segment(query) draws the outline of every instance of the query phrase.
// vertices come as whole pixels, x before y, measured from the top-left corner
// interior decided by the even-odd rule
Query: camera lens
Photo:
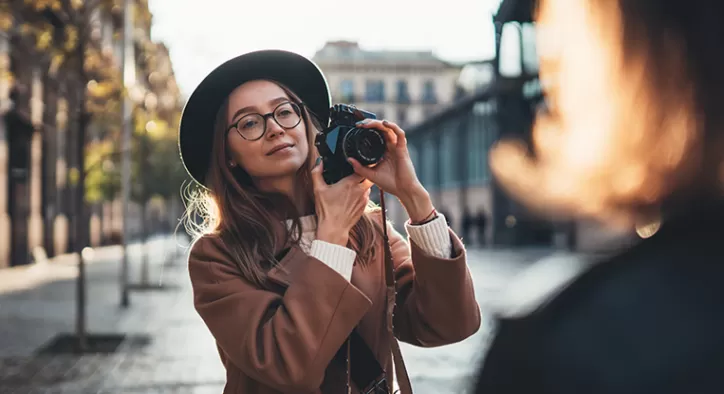
[[[363,165],[367,166],[378,163],[384,156],[386,146],[384,138],[379,130],[371,129],[366,129],[354,128],[347,133],[343,145],[344,153],[346,157],[355,159]]]

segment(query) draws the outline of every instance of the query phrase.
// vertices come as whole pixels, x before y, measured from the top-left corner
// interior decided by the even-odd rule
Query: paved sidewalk
[[[88,266],[88,327],[91,334],[117,333],[149,336],[151,340],[147,347],[134,347],[132,343],[124,343],[114,355],[72,355],[40,356],[33,354],[58,333],[73,333],[75,318],[75,278],[77,270],[72,261],[4,271],[0,271],[0,393],[71,393],[75,394],[96,393],[221,393],[224,382],[224,372],[215,349],[214,341],[193,309],[191,292],[183,253],[175,252],[175,245],[186,241],[166,238],[149,243],[152,283],[158,283],[159,279],[173,288],[163,290],[131,292],[131,306],[127,309],[120,308],[119,273],[119,248],[101,249]],[[140,247],[131,248],[131,282],[137,282],[140,277]]]
[[[0,270],[0,394],[57,393],[69,394],[104,393],[163,393],[218,394],[222,392],[225,378],[213,339],[193,308],[184,252],[173,254],[178,243],[185,244],[186,239],[155,239],[149,246],[152,283],[162,282],[175,287],[162,291],[131,292],[131,307],[124,309],[119,308],[119,247],[97,250],[88,268],[88,332],[96,334],[119,333],[134,335],[146,335],[151,339],[147,347],[137,347],[129,340],[116,353],[108,355],[82,355],[39,356],[34,353],[57,334],[73,332],[75,319],[75,278],[77,271],[72,259],[28,268]],[[403,344],[403,351],[417,394],[465,393],[470,384],[470,378],[477,366],[492,332],[492,326],[487,319],[478,334],[461,343],[434,349],[422,349]],[[506,278],[533,259],[545,255],[546,251],[472,250],[468,254],[479,300],[490,295]],[[131,247],[132,281],[139,281],[139,247]]]

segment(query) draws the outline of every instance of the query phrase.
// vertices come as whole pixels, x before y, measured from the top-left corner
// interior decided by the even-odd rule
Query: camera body
[[[330,126],[316,135],[315,144],[323,161],[323,176],[326,184],[333,184],[354,173],[352,166],[348,163],[347,158],[353,158],[365,166],[372,166],[381,161],[386,150],[386,144],[383,134],[379,130],[356,127],[356,123],[365,119],[376,119],[376,114],[359,109],[352,105],[342,104],[335,104],[330,110]]]

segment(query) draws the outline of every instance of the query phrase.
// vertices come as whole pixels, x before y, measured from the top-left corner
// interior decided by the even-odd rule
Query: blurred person
[[[487,217],[484,211],[482,210],[478,212],[476,220],[478,231],[478,240],[481,246],[485,246],[486,244]]]
[[[473,219],[469,210],[465,207],[463,211],[462,218],[462,233],[461,235],[463,240],[467,242],[470,238],[471,230],[473,226]]]
[[[331,102],[326,81],[318,67],[307,58],[285,51],[269,50],[247,53],[226,62],[210,73],[193,92],[182,115],[179,139],[182,160],[190,175],[205,188],[191,201],[188,217],[203,216],[204,222],[193,229],[197,237],[190,250],[189,265],[195,308],[213,335],[228,376],[224,393],[359,393],[389,393],[396,373],[402,393],[410,393],[409,381],[401,365],[393,361],[395,342],[388,334],[388,313],[394,304],[394,337],[416,346],[433,347],[461,341],[476,332],[481,321],[462,242],[447,226],[443,215],[436,213],[428,193],[418,181],[407,149],[404,131],[392,122],[371,119],[357,127],[374,128],[384,133],[387,149],[381,162],[372,168],[352,163],[355,173],[329,185],[323,177],[323,163],[314,144],[316,133],[327,126]],[[369,202],[369,190],[373,184],[398,198],[411,219],[405,223],[410,243],[381,219],[380,209]],[[382,226],[388,227],[391,256],[395,269],[395,294],[387,293],[383,248]]]
[[[520,275],[492,307],[498,317],[497,331],[476,379],[477,394],[537,393],[574,394],[683,393],[709,394],[724,393],[724,201],[722,194],[724,147],[724,50],[724,2],[704,0],[542,0],[536,10],[540,78],[547,97],[549,110],[538,117],[534,129],[532,155],[521,143],[502,142],[491,153],[492,170],[509,192],[541,213],[561,217],[594,218],[607,224],[636,230],[642,239],[623,250],[579,264],[569,259],[545,259]]]

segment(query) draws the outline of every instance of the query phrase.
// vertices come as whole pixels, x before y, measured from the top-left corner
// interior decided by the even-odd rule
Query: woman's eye
[[[256,124],[256,122],[252,120],[248,120],[250,121],[243,122],[241,126],[242,126],[242,128],[246,129],[254,127]]]

